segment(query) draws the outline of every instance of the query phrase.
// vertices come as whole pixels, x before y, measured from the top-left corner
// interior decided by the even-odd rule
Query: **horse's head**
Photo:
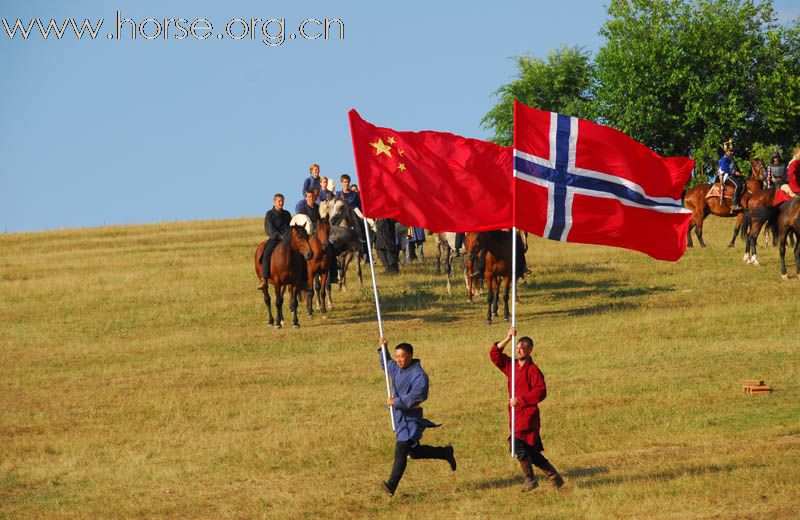
[[[328,218],[321,218],[317,224],[315,235],[320,242],[323,249],[327,248],[329,244],[330,224]]]
[[[314,256],[309,241],[309,236],[304,226],[300,225],[292,225],[291,238],[291,248],[301,254],[306,260],[310,260]]]
[[[327,215],[331,224],[334,225],[339,225],[341,221],[345,216],[343,209],[344,209],[344,201],[339,198],[334,198],[329,201],[328,209],[328,213]]]
[[[759,157],[754,157],[750,156],[751,170],[751,177],[752,177],[760,181],[764,181],[766,170],[763,159]]]

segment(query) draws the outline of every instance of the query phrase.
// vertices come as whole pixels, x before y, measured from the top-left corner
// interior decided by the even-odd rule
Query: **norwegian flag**
[[[677,261],[686,250],[686,236],[691,215],[682,205],[681,194],[694,166],[694,160],[684,157],[662,157],[619,131],[586,120],[531,108],[514,102],[514,185],[516,201],[515,223],[522,229],[553,240],[616,246],[640,251],[656,259]]]

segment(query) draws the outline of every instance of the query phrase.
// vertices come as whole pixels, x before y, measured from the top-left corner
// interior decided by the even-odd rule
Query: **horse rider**
[[[291,213],[283,209],[285,197],[279,193],[275,193],[273,200],[274,207],[268,211],[265,216],[264,225],[265,232],[268,238],[262,257],[262,276],[257,290],[264,290],[267,286],[267,281],[270,275],[270,262],[271,256],[274,250],[286,234],[290,232]]]
[[[317,196],[316,194],[316,190],[306,192],[305,199],[298,204],[295,209],[297,214],[303,214],[307,216],[312,223],[313,227],[315,228],[320,219],[320,215],[319,206],[315,200]]]
[[[787,183],[779,188],[788,195],[792,197],[800,196],[800,146],[794,149],[794,155],[787,167]]]
[[[732,198],[731,211],[737,211],[742,209],[740,202],[740,197],[744,183],[739,170],[733,158],[734,152],[732,138],[724,143],[724,153],[718,163],[718,174],[721,188],[720,201],[723,201],[725,184],[729,182],[734,186],[734,190]]]
[[[303,185],[302,192],[304,196],[307,191],[312,191],[315,186],[319,191],[323,188],[320,182],[320,168],[318,164],[314,163],[309,168],[310,176],[305,179]]]
[[[770,164],[767,169],[767,188],[773,188],[780,189],[787,181],[787,175],[786,166],[782,161],[779,153],[775,152],[772,156]]]

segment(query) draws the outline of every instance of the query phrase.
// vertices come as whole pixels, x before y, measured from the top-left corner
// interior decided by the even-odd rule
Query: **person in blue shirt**
[[[389,480],[382,483],[383,491],[393,496],[406,468],[408,456],[414,459],[436,459],[448,461],[452,471],[456,470],[457,465],[452,446],[438,447],[419,444],[425,428],[439,427],[424,417],[421,405],[428,398],[429,384],[428,376],[422,368],[419,360],[413,357],[413,346],[408,343],[400,343],[394,349],[394,360],[388,357],[386,368],[393,384],[392,395],[386,402],[392,408],[395,425],[396,440],[393,467]],[[380,338],[379,360],[382,371],[384,367],[384,352],[388,344],[386,338]]]
[[[725,184],[730,183],[734,186],[734,190],[732,198],[731,211],[737,211],[742,209],[740,202],[741,191],[744,186],[744,182],[741,177],[740,172],[733,158],[734,154],[732,139],[730,139],[724,143],[724,153],[718,163],[718,175],[721,187],[724,193]]]
[[[339,178],[342,185],[342,190],[336,192],[336,196],[341,198],[348,202],[348,203],[354,210],[358,209],[357,213],[362,219],[361,210],[362,210],[361,205],[360,196],[358,192],[350,189],[351,178],[348,174],[344,174]]]
[[[314,187],[316,187],[318,191],[321,190],[320,177],[320,168],[318,164],[314,163],[309,168],[310,173],[310,177],[308,177],[304,180],[302,192],[303,196],[308,192],[313,190]]]

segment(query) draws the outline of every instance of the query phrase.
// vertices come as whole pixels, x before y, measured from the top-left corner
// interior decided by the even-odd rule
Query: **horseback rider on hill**
[[[264,225],[265,232],[268,238],[262,257],[262,276],[257,290],[264,290],[267,286],[267,281],[270,275],[270,261],[273,251],[283,238],[285,234],[290,232],[291,213],[283,209],[285,197],[279,193],[275,193],[273,200],[274,207],[267,212],[265,216]]]
[[[740,171],[733,158],[734,152],[732,138],[724,143],[724,153],[718,163],[718,174],[721,190],[720,199],[722,202],[724,195],[725,183],[731,183],[734,187],[731,205],[731,211],[737,211],[742,209],[740,202],[741,193],[744,186],[744,180],[742,179]]]

